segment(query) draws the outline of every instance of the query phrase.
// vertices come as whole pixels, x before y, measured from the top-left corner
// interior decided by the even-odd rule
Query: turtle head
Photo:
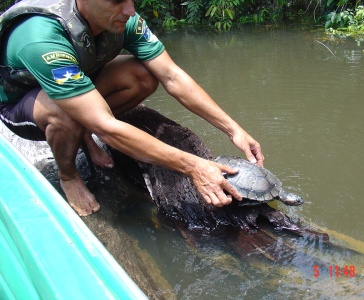
[[[286,192],[287,191],[281,190],[278,196],[280,201],[289,206],[296,206],[301,205],[304,203],[303,199],[299,196],[295,194]]]

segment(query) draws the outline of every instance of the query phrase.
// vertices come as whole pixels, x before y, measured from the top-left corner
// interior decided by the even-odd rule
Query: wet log
[[[189,229],[196,229],[213,230],[222,226],[231,226],[250,234],[244,240],[250,244],[245,247],[256,249],[261,247],[262,243],[266,245],[275,240],[259,229],[258,220],[265,220],[276,230],[284,230],[300,236],[308,235],[317,240],[328,240],[328,235],[323,232],[309,228],[303,228],[294,223],[286,214],[265,204],[253,206],[238,206],[238,201],[234,200],[231,204],[223,207],[216,207],[206,203],[194,186],[190,178],[180,173],[158,166],[136,161],[114,149],[110,149],[116,163],[139,183],[147,187],[153,200],[157,206],[158,210],[167,217],[176,221],[184,223]],[[206,145],[190,130],[165,117],[156,111],[143,105],[139,106],[116,118],[141,129],[160,140],[170,145],[185,151],[210,160],[215,158]]]

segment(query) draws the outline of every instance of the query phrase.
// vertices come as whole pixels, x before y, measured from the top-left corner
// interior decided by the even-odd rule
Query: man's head
[[[134,0],[76,0],[78,9],[82,17],[88,22],[94,36],[99,34],[104,31],[108,31],[117,34],[122,33],[125,29],[126,23],[130,17],[135,15]]]

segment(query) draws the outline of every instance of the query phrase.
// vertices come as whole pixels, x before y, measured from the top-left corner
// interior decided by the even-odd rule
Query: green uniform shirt
[[[42,16],[36,15],[30,17],[10,30],[5,44],[6,48],[2,50],[2,56],[0,59],[0,64],[10,66],[16,69],[28,69],[33,75],[50,98],[55,99],[61,99],[73,97],[87,92],[95,88],[90,78],[79,68],[77,54],[69,40],[67,34],[61,24],[57,20]],[[143,19],[137,14],[130,18],[126,25],[124,33],[124,48],[130,52],[137,58],[141,60],[150,60],[160,55],[164,50],[164,46],[150,30]],[[24,95],[5,93],[0,85],[0,102],[15,102]]]

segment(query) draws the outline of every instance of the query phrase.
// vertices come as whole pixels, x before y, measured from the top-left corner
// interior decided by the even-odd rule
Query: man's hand
[[[234,144],[241,150],[244,152],[247,158],[251,163],[258,164],[259,166],[263,166],[264,160],[264,156],[263,156],[260,144],[255,140],[245,131],[241,129],[238,133],[234,134],[231,139]]]
[[[196,166],[192,171],[190,176],[192,179],[195,186],[207,203],[212,204],[215,206],[219,207],[230,204],[232,201],[232,197],[238,200],[242,200],[242,196],[238,192],[233,186],[229,184],[227,180],[223,177],[222,172],[230,174],[234,174],[238,172],[238,171],[234,169],[227,166],[210,161],[201,159]]]

